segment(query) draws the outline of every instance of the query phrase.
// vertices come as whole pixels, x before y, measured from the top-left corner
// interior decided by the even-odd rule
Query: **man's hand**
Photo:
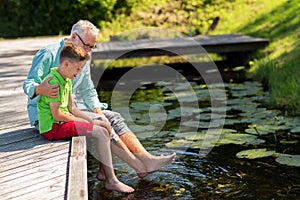
[[[112,129],[109,122],[104,121],[95,119],[93,121],[94,126],[95,125],[100,126],[106,129],[108,129],[106,130],[110,133],[108,134],[111,134],[111,129]]]
[[[52,98],[56,98],[58,96],[59,90],[59,85],[57,84],[50,85],[49,82],[53,77],[51,76],[46,79],[39,85],[35,88],[35,96],[37,95],[41,95],[46,96]]]
[[[104,116],[104,114],[103,114],[101,109],[99,108],[94,108],[93,111],[94,113]]]

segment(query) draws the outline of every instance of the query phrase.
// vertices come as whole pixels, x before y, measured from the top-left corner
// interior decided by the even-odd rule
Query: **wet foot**
[[[105,183],[105,187],[107,190],[118,191],[116,192],[126,193],[130,193],[134,192],[134,189],[131,187],[119,181],[115,181],[112,183],[107,182]]]
[[[137,173],[137,174],[139,178],[143,178],[147,176],[149,173]]]
[[[105,176],[102,172],[98,171],[96,178],[100,181],[105,181],[106,177]]]
[[[148,174],[151,173],[152,173],[158,170],[164,166],[169,164],[170,163],[175,160],[176,154],[177,153],[173,153],[173,154],[166,156],[154,156],[148,160],[145,164],[147,166],[147,170]]]
[[[96,178],[100,181],[105,181],[106,178],[105,175],[103,168],[99,167],[101,168],[98,170]]]

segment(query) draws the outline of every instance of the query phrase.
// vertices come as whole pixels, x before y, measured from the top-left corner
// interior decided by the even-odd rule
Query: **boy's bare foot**
[[[149,173],[137,173],[137,174],[139,178],[143,178],[147,176]]]
[[[102,167],[100,166],[99,165],[99,170],[98,170],[96,178],[100,181],[104,181],[106,179],[104,171]]]
[[[147,165],[147,170],[148,174],[151,173],[152,173],[158,170],[162,167],[170,163],[175,160],[176,154],[177,153],[173,153],[173,154],[166,156],[154,156],[149,159],[149,160],[145,162],[146,167]]]
[[[100,171],[98,171],[96,178],[100,181],[105,181],[106,178],[104,174]]]
[[[131,187],[117,180],[117,181],[110,182],[106,181],[105,184],[105,188],[109,190],[115,191],[123,193],[130,193],[134,192],[134,189]]]

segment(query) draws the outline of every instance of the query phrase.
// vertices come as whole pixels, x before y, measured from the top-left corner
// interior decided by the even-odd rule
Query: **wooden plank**
[[[72,140],[71,152],[69,168],[69,173],[67,199],[70,200],[87,200],[88,198],[87,172],[87,163],[86,144],[86,140],[85,136],[80,136],[78,137],[73,137]]]
[[[56,161],[60,159],[64,159],[68,158],[68,149],[62,149],[64,150],[59,150],[56,152],[55,152],[48,156],[48,155],[43,156],[45,157],[41,157],[34,159],[29,159],[28,162],[20,163],[16,162],[14,166],[12,167],[10,167],[5,170],[1,172],[0,177],[0,183],[6,181],[14,176],[22,176],[30,171],[38,170],[45,165],[52,164]]]
[[[44,143],[47,142],[45,139],[41,139],[38,135],[36,137],[28,138],[24,140],[15,141],[11,143],[8,140],[7,144],[1,145],[0,148],[0,152],[5,152],[14,151],[30,149],[38,145],[46,144]]]
[[[63,143],[65,144],[61,144],[55,147],[49,145],[45,145],[35,151],[24,151],[20,153],[16,154],[13,154],[0,159],[1,165],[0,173],[9,169],[15,167],[16,163],[15,162],[17,161],[23,165],[30,164],[31,161],[41,160],[45,157],[50,158],[52,154],[56,155],[57,152],[61,150],[67,150],[69,145],[68,143]]]
[[[114,41],[103,43],[97,44],[97,48],[93,52],[93,60],[102,59],[119,59],[123,58],[146,57],[168,55],[166,56],[183,55],[192,54],[207,53],[222,53],[241,52],[252,51],[264,47],[268,44],[268,40],[263,38],[256,38],[244,35],[238,34],[230,34],[226,35],[203,36],[193,37],[172,38],[156,39],[144,39],[133,41]],[[107,50],[106,46],[111,47]]]
[[[33,187],[29,187],[23,188],[23,189],[16,192],[4,194],[0,196],[2,200],[3,199],[47,199],[47,197],[51,197],[51,192],[59,191],[63,191],[60,193],[63,194],[65,190],[64,191],[65,188],[64,184],[66,180],[65,175],[64,173],[63,175],[59,176],[56,177],[37,184]],[[13,187],[15,186],[10,186]]]
[[[4,133],[5,134],[0,134],[0,141],[1,147],[5,146],[6,145],[29,139],[35,138],[36,139],[42,139],[38,133],[33,129],[26,129],[24,130],[15,131]],[[43,141],[46,142],[46,140]]]
[[[2,183],[0,188],[2,192],[1,195],[3,195],[7,193],[10,193],[17,192],[24,189],[24,188],[31,187],[36,184],[46,181],[57,176],[61,176],[66,175],[68,159],[62,159],[58,158],[55,162],[52,162],[52,165],[45,165],[40,168],[41,169],[33,168],[27,171],[23,171],[25,172],[19,175],[22,175],[20,176],[17,174],[13,174],[7,179]],[[65,166],[64,168],[61,166]],[[14,187],[10,186],[14,185]],[[47,167],[50,166],[52,167]]]

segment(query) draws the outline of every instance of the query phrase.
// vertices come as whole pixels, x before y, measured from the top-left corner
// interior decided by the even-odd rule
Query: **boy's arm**
[[[69,97],[68,107],[69,111],[70,112],[74,115],[76,119],[78,119],[87,120],[89,122],[107,129],[110,135],[111,133],[111,129],[112,129],[109,122],[100,120],[95,120],[91,118],[87,115],[81,111],[79,110],[74,101],[72,94],[70,94]],[[76,121],[78,120],[74,120]]]
[[[75,117],[84,119],[85,120],[91,123],[93,123],[93,119],[88,116],[79,110],[75,104],[72,94],[70,94],[69,97],[68,106],[69,112],[75,116]]]
[[[61,112],[60,107],[60,102],[50,102],[50,107],[52,115],[55,120],[64,122],[75,121],[75,117],[70,115],[64,114],[66,113]]]
[[[66,114],[62,112],[61,113],[60,106],[60,102],[50,102],[50,107],[53,118],[58,121],[64,122],[75,121],[84,122],[88,122],[87,120],[74,116]]]

